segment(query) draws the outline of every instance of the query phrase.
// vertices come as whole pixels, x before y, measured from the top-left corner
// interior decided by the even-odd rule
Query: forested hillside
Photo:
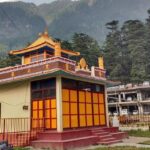
[[[39,15],[38,14],[38,9],[36,5],[29,3],[17,2],[11,3],[7,2],[9,3],[0,3],[0,50],[2,49],[9,50],[13,48],[18,48],[23,46],[21,45],[26,45],[29,41],[33,40],[33,36],[34,38],[39,32],[43,31],[43,28],[45,28],[46,24],[44,19]]]
[[[49,30],[51,34],[55,37],[58,37],[64,39],[70,39],[70,38],[75,32],[80,33],[85,33],[91,36],[100,42],[103,42],[107,33],[107,31],[105,28],[105,24],[113,20],[119,20],[121,24],[122,23],[127,20],[134,19],[144,20],[147,16],[147,11],[150,7],[150,1],[148,0],[81,0],[79,1],[71,2],[70,6],[64,11],[55,18],[53,20],[49,25]],[[51,3],[49,7],[53,5],[55,4],[53,3],[59,3],[59,7],[61,4],[63,9],[63,4],[64,2],[69,0],[62,0],[64,1],[59,1]],[[50,14],[51,16],[51,11],[45,14],[46,19]],[[57,9],[54,10],[57,11]]]
[[[15,2],[0,3],[0,44],[7,49],[22,47],[33,40],[33,39],[39,32],[43,31],[46,26],[48,26],[51,36],[58,38],[70,40],[75,32],[80,33],[84,33],[89,35],[96,39],[99,43],[104,41],[105,37],[106,37],[107,31],[104,24],[113,20],[118,20],[122,23],[127,20],[131,19],[135,19],[144,20],[147,16],[147,11],[150,7],[150,1],[148,0],[104,0],[81,0],[77,1],[65,0],[58,0],[48,4],[44,4],[37,6],[33,3]]]
[[[146,12],[150,7],[150,1],[146,0],[81,0],[79,1],[63,0],[58,1],[48,4],[44,4],[37,6],[31,3],[16,2],[12,3],[0,3],[0,68],[3,67],[13,65],[20,63],[20,58],[10,56],[6,56],[6,51],[13,49],[23,48],[30,43],[37,37],[38,33],[43,31],[47,25],[51,36],[62,42],[63,47],[66,48],[81,52],[81,57],[85,57],[90,66],[97,65],[97,56],[104,56],[105,60],[105,64],[107,71],[107,75],[109,79],[118,80],[122,81],[123,83],[132,82],[141,82],[145,80],[150,80],[150,11]],[[72,58],[77,60],[80,58]]]

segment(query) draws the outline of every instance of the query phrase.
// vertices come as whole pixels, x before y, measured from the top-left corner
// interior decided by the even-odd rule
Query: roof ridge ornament
[[[51,38],[51,39],[53,38],[49,37],[48,28],[46,27],[44,31],[45,32],[40,32],[39,35],[39,37],[44,37]]]

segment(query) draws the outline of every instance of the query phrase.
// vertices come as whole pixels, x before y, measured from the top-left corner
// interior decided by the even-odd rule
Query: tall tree
[[[106,27],[109,31],[108,36],[107,34],[106,41],[104,47],[104,55],[105,61],[107,72],[108,77],[111,79],[116,80],[120,80],[120,78],[122,74],[121,72],[122,68],[120,61],[122,60],[120,60],[121,52],[120,54],[122,45],[121,37],[121,34],[119,30],[119,22],[117,20],[113,20],[113,21],[106,24]]]
[[[146,52],[145,45],[146,47],[145,36],[145,27],[143,23],[141,21],[137,20],[130,20],[125,22],[122,28],[123,38],[124,36],[124,41],[128,50],[130,59],[132,61],[131,64],[132,64],[131,69],[130,75],[131,77],[131,81],[134,82],[141,82],[145,80],[146,78],[146,70],[145,66],[146,62]]]
[[[146,48],[145,46],[146,50],[146,58],[145,56],[146,62],[145,66],[146,68],[146,74],[147,80],[149,80],[150,82],[150,9],[146,12],[148,12],[148,18],[146,19],[145,28],[145,39],[144,39],[146,42]]]
[[[2,58],[0,58],[0,68],[2,68],[10,66],[14,66],[20,64],[21,64],[21,58],[17,56],[7,55],[9,56],[6,56]]]
[[[81,54],[80,58],[81,57],[84,57],[89,65],[90,66],[96,66],[98,65],[97,61],[98,63],[98,58],[101,54],[100,47],[97,41],[95,40],[91,37],[83,33],[75,33],[72,39],[72,48],[76,51],[80,52]]]

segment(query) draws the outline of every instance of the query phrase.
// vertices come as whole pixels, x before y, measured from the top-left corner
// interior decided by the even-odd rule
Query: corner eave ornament
[[[104,61],[103,57],[99,57],[98,60],[98,64],[100,69],[104,69]]]

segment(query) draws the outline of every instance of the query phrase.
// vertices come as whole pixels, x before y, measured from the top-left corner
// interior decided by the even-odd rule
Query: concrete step
[[[101,142],[107,141],[111,141],[118,140],[118,139],[111,137],[109,138],[101,139]]]
[[[125,132],[115,132],[110,134],[112,135],[112,136],[116,138],[122,138],[120,139],[127,138],[128,138],[128,134]]]
[[[40,140],[32,141],[32,143],[31,143],[34,148],[47,148],[59,150],[70,149],[70,148],[81,147],[95,144],[97,142],[98,138],[95,136],[90,136],[86,137],[72,139],[64,140]]]
[[[99,132],[97,133],[93,133],[93,135],[101,136],[110,135],[110,133],[108,132]]]
[[[51,131],[40,132],[38,135],[38,139],[41,140],[64,140],[69,139],[80,138],[85,137],[92,136],[92,132],[91,134],[90,130],[73,130],[69,131],[66,131],[58,133],[60,132],[49,132]]]
[[[102,127],[104,128],[99,127],[99,128],[90,129],[93,131],[91,132],[104,131],[111,132],[115,132],[119,131],[118,127]]]
[[[108,132],[105,130],[100,129],[102,130],[95,130],[91,132],[94,133],[98,133],[103,132]]]
[[[112,136],[108,135],[109,136],[100,137],[99,135],[99,141],[106,139],[112,138]]]
[[[97,143],[97,144],[108,145],[109,145],[122,142],[121,140],[118,140],[114,139],[116,140],[106,141],[102,141]]]

